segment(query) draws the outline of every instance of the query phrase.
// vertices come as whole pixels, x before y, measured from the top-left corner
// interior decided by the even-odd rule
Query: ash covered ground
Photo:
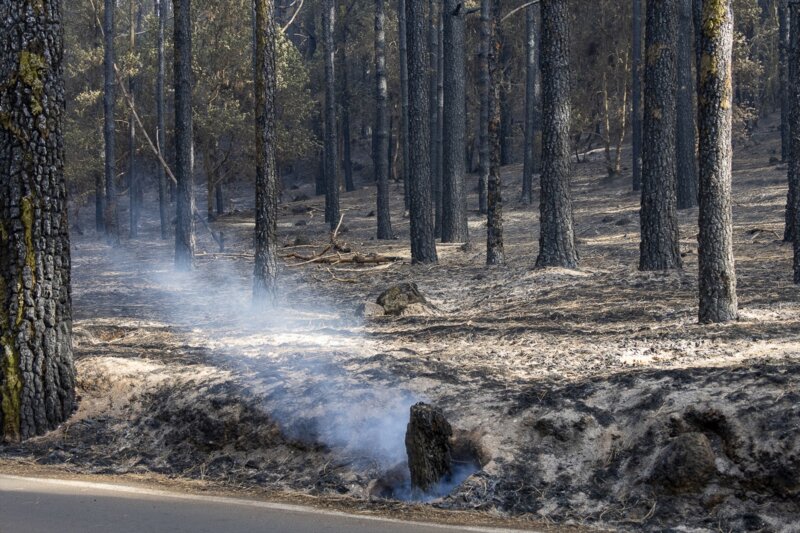
[[[31,461],[82,473],[151,474],[211,480],[222,484],[345,499],[357,507],[403,506],[404,435],[410,406],[420,400],[437,405],[475,448],[481,468],[428,505],[525,518],[535,523],[577,524],[620,530],[800,531],[800,296],[791,279],[791,246],[782,244],[785,168],[768,164],[778,136],[769,124],[737,152],[734,180],[734,221],[741,321],[723,326],[699,326],[696,321],[697,209],[680,212],[684,271],[663,274],[638,272],[638,197],[629,191],[629,177],[605,180],[599,160],[574,166],[574,197],[582,266],[580,271],[534,270],[539,210],[518,203],[520,167],[505,168],[507,267],[484,267],[484,218],[470,213],[471,247],[441,245],[439,266],[411,266],[408,261],[376,266],[302,264],[290,258],[283,265],[281,307],[267,316],[254,316],[249,307],[253,223],[247,189],[233,196],[235,211],[211,224],[225,234],[228,247],[223,255],[199,226],[197,269],[193,275],[177,276],[171,270],[171,242],[159,242],[156,220],[148,217],[142,238],[113,251],[92,235],[73,237],[75,342],[81,401],[79,411],[60,430],[22,445],[4,447],[2,457],[23,464]],[[408,257],[408,225],[398,201],[392,212],[397,241],[374,242],[373,187],[342,195],[345,227],[338,237],[359,252]],[[330,240],[319,199],[306,187],[285,190],[279,231],[284,254],[320,252]],[[395,283],[414,282],[433,305],[423,313],[397,317],[357,318],[355,309]]]

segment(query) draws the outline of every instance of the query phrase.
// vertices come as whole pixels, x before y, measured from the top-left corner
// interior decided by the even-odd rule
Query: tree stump
[[[444,479],[448,479],[452,472],[451,442],[452,428],[440,410],[424,403],[419,403],[411,407],[410,418],[405,439],[412,489],[414,491],[428,492]]]

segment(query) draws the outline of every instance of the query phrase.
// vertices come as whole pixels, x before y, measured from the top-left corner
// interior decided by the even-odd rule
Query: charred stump
[[[441,480],[450,478],[452,471],[452,453],[450,439],[453,433],[451,426],[439,409],[424,403],[419,403],[411,407],[410,414],[410,419],[407,429],[405,440],[411,479],[412,491],[418,491],[427,492],[434,488]]]

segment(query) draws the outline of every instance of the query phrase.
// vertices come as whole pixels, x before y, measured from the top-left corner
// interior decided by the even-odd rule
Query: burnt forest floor
[[[226,235],[223,254],[199,225],[197,268],[190,276],[172,272],[172,241],[159,241],[157,219],[149,212],[140,238],[113,250],[91,232],[73,237],[74,337],[81,402],[73,418],[57,431],[21,445],[0,447],[0,471],[46,464],[67,473],[167,477],[257,493],[292,494],[368,512],[469,510],[476,523],[510,517],[540,528],[547,524],[627,530],[800,531],[800,294],[792,283],[791,246],[782,242],[787,168],[772,163],[779,139],[773,122],[765,120],[750,142],[737,147],[734,169],[734,231],[741,319],[733,324],[701,326],[697,323],[697,208],[679,212],[685,269],[677,273],[638,272],[638,196],[630,191],[630,173],[606,179],[600,153],[574,166],[575,219],[581,257],[581,270],[534,269],[538,235],[538,208],[519,203],[521,166],[504,168],[506,267],[485,267],[485,221],[476,211],[475,176],[469,177],[471,246],[440,245],[438,266],[413,266],[408,260],[408,219],[402,216],[402,185],[393,185],[392,225],[399,240],[375,241],[374,186],[342,194],[343,227],[337,238],[354,251],[406,258],[386,265],[318,265],[287,257],[282,264],[280,308],[257,314],[249,307],[253,233],[251,191],[235,190],[232,212],[211,224]],[[435,404],[468,439],[482,463],[423,504],[406,502],[403,439],[410,405],[422,400]],[[307,185],[292,189],[288,183],[279,226],[281,255],[318,253],[330,242],[323,216],[323,200]],[[414,282],[433,305],[422,313],[399,317],[358,318],[356,307],[399,282]]]

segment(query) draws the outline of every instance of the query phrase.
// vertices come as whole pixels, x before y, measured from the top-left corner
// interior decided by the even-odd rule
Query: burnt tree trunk
[[[4,2],[0,19],[0,31],[4,44],[0,49],[0,205],[0,372],[0,441],[17,441],[40,435],[55,428],[69,417],[75,408],[75,374],[72,350],[72,317],[70,283],[70,249],[64,165],[63,123],[65,115],[62,8],[60,0],[44,0],[34,5],[28,2]]]
[[[489,65],[488,61],[490,32],[490,0],[481,0],[480,25],[479,66],[479,88],[480,110],[478,143],[479,161],[479,175],[478,186],[479,210],[481,214],[487,214],[487,185],[489,178],[490,166],[489,131]]]
[[[790,140],[789,167],[788,171],[790,190],[789,198],[791,210],[787,209],[787,227],[791,226],[791,230],[787,231],[793,239],[794,247],[794,256],[793,267],[795,284],[800,284],[800,194],[797,194],[800,177],[800,23],[800,3],[790,1],[790,26],[791,30],[789,61],[790,65],[789,69],[790,77],[788,81],[788,96],[791,102],[789,121]],[[788,220],[789,215],[792,219]]]
[[[175,236],[175,265],[178,270],[187,271],[192,269],[195,245],[195,234],[193,180],[193,128],[192,105],[192,74],[191,65],[192,53],[190,0],[173,0],[174,12],[174,53],[175,143],[176,207],[177,218]]]
[[[162,157],[166,157],[164,153],[165,143],[166,125],[164,91],[165,65],[164,40],[165,24],[167,16],[166,0],[155,0],[157,19],[157,62],[156,85],[156,100],[157,120],[156,145]],[[168,239],[169,230],[168,207],[168,196],[166,174],[163,166],[159,164],[157,168],[158,193],[161,239],[164,240]]]
[[[277,230],[278,208],[278,175],[276,167],[275,134],[275,98],[277,86],[275,49],[276,31],[273,0],[255,0],[256,33],[254,40],[256,45],[255,94],[256,182],[255,239],[255,260],[253,294],[254,301],[257,305],[274,304],[277,296]]]
[[[789,117],[791,106],[788,87],[789,75],[788,69],[789,61],[790,39],[789,14],[788,4],[787,0],[779,0],[777,6],[778,10],[779,32],[779,66],[780,100],[781,124],[781,161],[788,161],[791,141],[790,136]]]
[[[435,221],[435,236],[440,239],[442,235],[443,201],[443,131],[444,127],[443,123],[444,109],[444,80],[443,76],[444,68],[443,23],[443,8],[442,1],[440,0],[437,6],[438,17],[437,34],[438,43],[437,48],[437,101],[436,152],[436,161],[437,165],[436,172],[437,182],[438,188],[435,193],[436,220]]]
[[[488,56],[489,76],[488,109],[489,113],[488,132],[490,153],[489,160],[490,166],[487,190],[487,265],[502,265],[506,262],[504,247],[502,207],[502,185],[500,172],[502,144],[500,92],[501,92],[502,75],[500,71],[500,55],[502,51],[502,44],[499,33],[500,11],[500,0],[492,0],[489,25],[490,43]]]
[[[676,111],[676,139],[677,205],[678,209],[686,209],[696,207],[698,203],[697,144],[695,118],[694,95],[696,91],[696,82],[692,72],[693,54],[693,40],[686,38],[676,39],[677,94]],[[691,36],[693,32],[692,0],[679,0],[678,10],[679,30],[681,36]]]
[[[404,202],[405,210],[410,211],[409,166],[409,99],[408,76],[408,64],[406,30],[405,0],[398,0],[399,45],[400,75],[401,113],[401,144],[402,166],[402,176],[404,188]]]
[[[374,166],[377,185],[377,239],[382,240],[393,239],[393,234],[391,225],[390,206],[389,175],[389,150],[388,89],[388,85],[386,73],[386,55],[385,15],[384,0],[375,0],[375,89],[376,109]]]
[[[335,52],[334,33],[336,4],[335,0],[325,0],[323,12],[323,39],[325,83],[325,107],[324,142],[326,198],[325,205],[325,219],[333,230],[338,224],[340,216],[339,199],[339,182],[337,169],[338,165],[336,119],[335,78],[334,60]]]
[[[538,6],[531,4],[526,9],[526,45],[525,50],[526,58],[525,115],[525,131],[523,173],[522,194],[521,199],[524,204],[533,204],[533,182],[535,170],[537,165],[535,144],[536,134],[536,107],[537,103],[536,92],[536,80],[538,67],[537,62],[537,51],[538,35],[535,14]]]
[[[633,170],[632,183],[633,190],[638,192],[641,188],[642,174],[642,84],[641,72],[642,52],[642,0],[633,0],[632,35],[632,99],[631,114],[632,136],[632,166]]]
[[[444,80],[443,149],[443,198],[442,221],[442,242],[468,242],[469,238],[467,219],[466,170],[464,152],[466,132],[466,111],[464,103],[466,98],[466,73],[465,10],[462,2],[455,0],[445,0],[442,13],[444,28],[443,49],[449,51],[444,62]]]
[[[429,93],[429,147],[431,163],[430,169],[433,199],[434,219],[434,236],[439,237],[441,233],[441,175],[439,174],[438,147],[439,134],[438,129],[439,124],[438,103],[438,77],[439,57],[438,34],[438,18],[440,14],[439,3],[435,0],[428,0],[429,13],[428,20]]]
[[[410,418],[405,436],[405,440],[412,487],[412,491],[425,493],[436,487],[442,481],[449,479],[452,473],[452,446],[450,440],[453,433],[451,426],[440,410],[424,403],[418,403],[410,408]]]
[[[789,242],[793,242],[797,237],[796,232],[795,219],[797,215],[796,208],[797,192],[800,187],[800,173],[796,172],[794,167],[790,164],[788,168],[788,185],[787,200],[785,212],[785,220],[784,241]],[[789,93],[788,98],[793,106],[791,99],[794,91],[792,84],[794,79],[797,74],[797,66],[792,60],[793,55],[799,45],[796,38],[798,26],[800,22],[797,11],[794,7],[793,3],[789,3],[789,19],[788,24],[791,37],[788,50],[789,58],[787,71],[789,79],[787,85]],[[790,106],[789,113],[789,118],[788,133],[790,137],[790,158],[795,156],[792,151],[794,132],[792,129],[792,109]]]
[[[701,323],[716,323],[734,320],[738,317],[734,258],[731,195],[731,176],[732,154],[731,137],[733,96],[732,79],[733,17],[731,0],[704,0],[701,45],[702,58],[701,62],[699,102],[700,180],[699,249],[699,319]]]
[[[128,170],[127,175],[129,198],[129,238],[138,238],[140,215],[140,184],[139,177],[136,172],[136,128],[133,112],[129,110],[128,121]],[[130,18],[129,49],[131,57],[136,58],[137,47],[136,35],[141,32],[141,7],[137,5],[136,0],[130,0]],[[132,74],[128,78],[128,90],[131,103],[133,105],[138,89],[137,76]]]
[[[351,192],[355,190],[355,186],[353,173],[352,150],[351,117],[351,109],[352,97],[349,78],[350,70],[350,65],[348,56],[346,43],[348,36],[348,30],[346,27],[342,29],[342,43],[340,55],[341,87],[341,109],[342,115],[341,119],[342,141],[343,152],[342,157],[342,168],[344,176],[345,188],[346,192]]]
[[[682,264],[679,247],[679,238],[676,209],[676,168],[675,151],[676,97],[675,38],[677,9],[674,2],[655,2],[648,5],[646,29],[645,96],[644,100],[642,192],[640,215],[641,219],[640,271],[655,271],[681,268]]]
[[[569,131],[570,123],[569,9],[567,0],[543,0],[541,7],[542,32],[541,38],[542,102],[542,158],[540,216],[541,222],[539,252],[536,262],[536,267],[554,267],[577,268],[579,260],[575,240],[570,179],[570,144]]]
[[[119,221],[116,182],[116,131],[115,118],[116,96],[115,73],[114,69],[115,57],[114,39],[116,34],[115,23],[115,0],[105,0],[104,5],[104,131],[105,159],[104,163],[105,175],[106,206],[105,223],[107,238],[111,244],[119,244]]]
[[[409,154],[410,231],[412,259],[415,263],[436,263],[438,259],[435,242],[432,209],[431,173],[429,113],[430,106],[428,84],[430,78],[425,47],[425,33],[426,15],[424,7],[424,0],[405,0],[408,56],[409,97],[409,145],[414,147]]]

